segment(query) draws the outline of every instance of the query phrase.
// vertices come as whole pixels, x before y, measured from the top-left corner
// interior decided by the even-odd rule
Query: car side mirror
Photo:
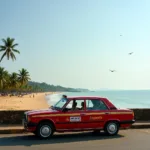
[[[49,107],[49,109],[53,109],[53,105]]]

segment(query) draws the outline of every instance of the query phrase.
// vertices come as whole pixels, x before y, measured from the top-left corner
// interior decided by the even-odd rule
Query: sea
[[[45,96],[49,106],[54,105],[61,97],[64,94],[68,96],[96,96],[105,97],[109,99],[117,108],[150,108],[150,90],[119,90],[121,91],[113,90],[109,90],[107,91],[86,92],[67,92],[55,94]]]

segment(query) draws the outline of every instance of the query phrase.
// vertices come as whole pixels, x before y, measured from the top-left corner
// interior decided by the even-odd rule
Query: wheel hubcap
[[[45,125],[41,127],[40,131],[40,135],[43,137],[48,137],[51,133],[51,128],[47,125]]]
[[[117,130],[117,127],[115,123],[112,123],[108,125],[107,129],[110,134],[114,134]]]

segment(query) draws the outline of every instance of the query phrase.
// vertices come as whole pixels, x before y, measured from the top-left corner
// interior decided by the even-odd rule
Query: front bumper
[[[27,122],[24,118],[22,121],[23,126],[26,131],[35,131],[37,126],[37,124],[32,122]]]

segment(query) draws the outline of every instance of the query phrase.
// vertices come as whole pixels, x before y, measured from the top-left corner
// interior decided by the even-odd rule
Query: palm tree
[[[30,80],[30,76],[28,71],[26,69],[22,68],[20,71],[19,69],[18,80],[20,82],[20,86],[22,86],[26,85],[29,80]]]
[[[10,86],[12,90],[16,89],[18,84],[18,78],[17,73],[13,72],[10,76]]]
[[[5,45],[0,45],[0,52],[3,51],[4,51],[4,52],[0,60],[0,63],[5,56],[6,56],[9,61],[10,56],[13,61],[17,59],[16,58],[14,52],[17,53],[21,54],[20,53],[17,49],[14,48],[19,45],[16,43],[14,43],[15,39],[13,38],[8,37],[5,41],[5,39],[2,39],[2,41],[4,44]]]
[[[5,81],[3,86],[3,90],[8,91],[11,89],[10,84],[10,73],[9,75],[8,71],[5,71],[4,75],[5,77]]]
[[[0,67],[0,89],[3,89],[5,84],[6,84],[8,75],[8,72],[6,71],[5,70],[3,67]]]

